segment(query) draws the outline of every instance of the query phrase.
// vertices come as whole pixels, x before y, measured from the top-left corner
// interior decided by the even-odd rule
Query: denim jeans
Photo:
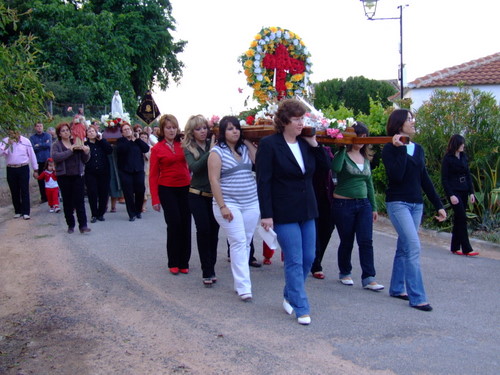
[[[373,227],[373,222],[372,205],[368,199],[340,199],[334,198],[333,205],[333,213],[340,240],[338,252],[339,278],[343,278],[351,275],[352,266],[351,261],[351,255],[355,236],[358,244],[360,264],[362,269],[362,285],[365,286],[374,281],[376,272],[375,271],[372,239]]]
[[[387,211],[390,219],[394,227],[398,234],[397,247],[394,260],[389,294],[394,296],[404,294],[406,289],[409,299],[409,303],[413,306],[427,302],[427,299],[422,277],[420,263],[420,252],[421,248],[418,233],[418,229],[421,221],[423,210],[423,204],[419,203],[409,203],[398,201],[386,202]]]
[[[315,244],[316,240],[315,221],[313,219],[305,221],[293,223],[281,224],[274,224],[274,229],[277,235],[278,241],[282,249],[284,257],[285,285],[284,290],[284,297],[290,304],[293,308],[297,317],[309,314],[310,309],[305,289],[305,281],[310,270],[315,257]]]

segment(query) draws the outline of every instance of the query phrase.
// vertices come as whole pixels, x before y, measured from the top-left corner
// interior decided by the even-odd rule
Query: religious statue
[[[116,90],[113,96],[111,104],[111,113],[114,117],[117,113],[120,117],[122,117],[124,112],[123,107],[122,99],[121,98],[118,90]]]
[[[80,115],[76,115],[73,120],[73,124],[71,127],[71,134],[73,139],[74,145],[78,146],[80,148],[84,146],[84,143],[86,135],[86,130],[85,119],[84,117]]]

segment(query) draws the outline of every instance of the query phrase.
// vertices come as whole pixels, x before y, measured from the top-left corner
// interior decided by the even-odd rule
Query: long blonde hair
[[[185,126],[184,131],[184,138],[182,142],[182,147],[186,149],[193,154],[195,160],[198,160],[200,156],[194,136],[194,129],[200,126],[205,125],[209,130],[208,120],[204,116],[200,115],[192,115],[188,120]]]

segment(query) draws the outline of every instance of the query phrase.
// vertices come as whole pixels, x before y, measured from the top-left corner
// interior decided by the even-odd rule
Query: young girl
[[[59,203],[59,187],[57,181],[57,177],[55,171],[55,166],[54,162],[52,158],[48,158],[44,166],[44,170],[38,177],[39,180],[45,180],[45,190],[48,202],[49,208],[50,206],[49,212],[60,212]]]

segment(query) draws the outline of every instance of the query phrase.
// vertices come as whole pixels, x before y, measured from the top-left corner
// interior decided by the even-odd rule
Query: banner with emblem
[[[149,125],[161,114],[152,96],[150,91],[148,90],[144,96],[137,110],[136,115]]]

